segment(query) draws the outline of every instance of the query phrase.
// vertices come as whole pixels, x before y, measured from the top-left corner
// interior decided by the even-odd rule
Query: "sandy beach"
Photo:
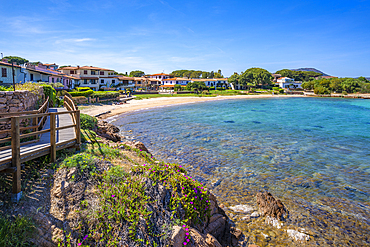
[[[81,113],[87,114],[93,116],[109,111],[112,112],[100,116],[101,119],[105,119],[114,116],[130,112],[146,109],[158,107],[168,106],[182,104],[201,102],[220,100],[233,99],[242,99],[265,98],[269,98],[273,97],[277,98],[288,97],[303,97],[305,96],[289,95],[236,95],[234,96],[228,96],[206,97],[167,97],[155,98],[139,100],[131,100],[124,104],[118,105],[103,105],[105,104],[100,105],[80,106]]]

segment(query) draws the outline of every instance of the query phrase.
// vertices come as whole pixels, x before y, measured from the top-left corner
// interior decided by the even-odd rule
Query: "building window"
[[[2,68],[2,77],[7,77],[7,69],[6,68]]]
[[[84,80],[83,84],[87,84],[87,79],[84,79]]]
[[[75,72],[76,71],[72,70],[71,69],[70,74],[75,74]]]
[[[104,71],[100,71],[100,75],[104,75]]]
[[[84,70],[84,74],[86,75],[87,74],[87,70]]]
[[[101,78],[101,84],[105,83],[104,82],[103,78],[102,80]]]
[[[115,84],[115,80],[112,80],[112,84]]]
[[[91,71],[91,75],[95,75],[95,71]]]
[[[54,83],[54,78],[52,78],[52,83]]]

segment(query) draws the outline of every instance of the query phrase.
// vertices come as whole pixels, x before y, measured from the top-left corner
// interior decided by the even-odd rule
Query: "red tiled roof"
[[[8,66],[12,66],[12,64],[10,63],[0,61],[0,65]],[[20,68],[22,67],[18,65],[14,65],[14,67],[18,67]]]
[[[147,75],[149,76],[171,76],[169,74],[161,73],[157,74]]]
[[[190,81],[190,79],[178,78],[171,78],[167,79],[162,80],[164,81]]]
[[[117,78],[120,80],[130,80],[128,81],[133,80],[135,79],[133,77],[121,76]]]
[[[95,70],[110,71],[114,71],[110,69],[98,68],[100,67],[86,66],[78,67],[74,67],[70,66],[72,67],[65,67],[57,69],[59,70]]]
[[[96,77],[81,77],[81,79],[83,79],[96,80],[100,78]]]

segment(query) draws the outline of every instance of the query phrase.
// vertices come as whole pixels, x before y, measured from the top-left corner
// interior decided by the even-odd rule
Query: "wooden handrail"
[[[28,111],[18,112],[4,113],[0,113],[0,116],[10,116],[14,115],[27,114],[34,114],[38,113],[38,110],[34,110],[32,111]]]
[[[59,150],[71,147],[76,147],[79,149],[81,143],[80,120],[80,112],[71,98],[65,96],[64,106],[68,111],[56,112],[49,112],[49,96],[39,109],[34,111],[28,111],[17,113],[0,114],[0,123],[10,122],[11,130],[4,130],[0,131],[0,134],[12,133],[10,137],[8,135],[0,139],[0,144],[5,143],[5,146],[0,147],[0,151],[11,149],[12,156],[1,160],[0,165],[2,165],[0,169],[3,172],[13,172],[13,188],[12,201],[19,201],[21,194],[21,162],[25,162],[50,153],[51,162],[56,162],[56,151]],[[59,142],[56,139],[58,131],[69,128],[75,128],[75,138]],[[21,152],[21,146],[27,145],[32,143],[39,142],[40,135],[46,133],[50,133],[50,143],[41,143],[38,149],[27,148],[26,150]],[[70,114],[73,124],[59,127],[56,126],[56,115]],[[43,129],[48,117],[50,120],[50,129]],[[19,126],[24,123],[30,126],[24,127]],[[26,130],[31,130],[31,132],[21,134]],[[37,137],[30,140],[27,138],[35,136]],[[30,119],[30,121],[23,121],[26,119]]]
[[[38,110],[39,114],[41,111],[42,113],[45,108],[48,109],[49,109],[48,105],[49,107],[49,96],[48,96],[44,103]]]

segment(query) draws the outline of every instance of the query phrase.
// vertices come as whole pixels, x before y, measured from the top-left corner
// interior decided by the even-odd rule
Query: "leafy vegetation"
[[[80,115],[81,129],[86,129],[93,130],[95,127],[97,123],[97,119],[94,117],[86,114],[82,114],[82,112]]]
[[[264,87],[272,85],[272,79],[271,72],[270,74],[267,70],[260,68],[251,68],[240,74],[234,73],[228,80],[228,82],[233,84],[234,86],[238,84],[244,87],[250,88],[259,87]]]
[[[364,93],[370,93],[370,82],[366,80],[366,78],[361,77],[357,79],[351,78],[335,78],[323,79],[313,80],[302,83],[302,88],[309,90],[314,90],[314,94],[329,94],[334,92],[339,93],[357,93],[355,92]]]
[[[90,89],[85,91],[70,92],[70,93],[72,97],[76,97],[81,96],[88,97],[94,93],[94,91]]]
[[[295,71],[287,69],[283,69],[278,71],[277,70],[276,74],[281,74],[282,77],[287,77],[292,78],[296,81],[308,81],[317,77],[321,76],[323,74],[311,71]]]
[[[209,89],[205,84],[204,82],[194,81],[195,82],[190,82],[186,85],[185,89],[189,91],[192,91],[201,92],[205,90],[207,90],[208,92]]]
[[[16,56],[7,56],[3,58],[8,59],[8,63],[12,63],[14,62],[18,65],[24,64],[30,61],[28,60],[27,59]]]
[[[181,91],[182,89],[181,85],[179,84],[175,84],[174,87],[174,91]]]
[[[42,84],[38,84],[41,85],[43,87],[45,98],[49,97],[50,106],[53,107],[56,105],[57,105],[56,90],[50,85]]]
[[[199,71],[193,70],[176,70],[172,72],[171,71],[171,76],[176,77],[198,78],[206,79],[209,78],[223,78],[223,76],[221,72],[221,70],[219,70],[216,72],[213,71],[209,72],[203,71],[197,70]]]
[[[153,213],[147,205],[152,203],[153,197],[147,193],[147,186],[155,186],[159,183],[171,192],[170,204],[166,208],[170,211],[174,222],[183,223],[190,222],[196,224],[205,221],[205,217],[210,217],[210,204],[207,192],[203,185],[188,175],[186,171],[181,165],[158,162],[148,153],[120,144],[121,148],[113,148],[103,144],[84,145],[84,152],[67,157],[62,163],[59,169],[77,167],[76,176],[70,179],[78,179],[82,177],[89,177],[95,181],[96,189],[95,193],[98,198],[98,206],[95,205],[93,211],[87,201],[82,201],[80,212],[89,227],[83,232],[86,237],[82,240],[98,242],[106,246],[117,246],[120,240],[115,233],[124,225],[128,225],[129,236],[133,241],[144,242],[145,240],[138,237],[139,222],[145,221],[146,225],[146,231],[150,236],[158,238],[166,236],[154,232],[152,222]],[[118,159],[130,159],[121,153],[123,149],[133,151],[146,162],[145,164],[134,162],[130,173],[119,165],[111,167],[103,172],[97,172],[95,163],[100,159],[111,161]],[[179,208],[184,211],[185,215],[180,214]],[[146,181],[150,181],[150,185],[146,185]]]
[[[77,91],[81,92],[91,90],[91,88],[89,87],[77,87],[77,89],[76,87]]]
[[[144,71],[136,70],[135,71],[131,71],[129,74],[129,77],[141,77],[145,75],[145,72]]]
[[[119,95],[120,93],[116,91],[94,91],[92,95],[92,97],[97,97],[101,99],[104,98],[115,98],[119,97]]]
[[[10,246],[14,247],[23,246],[35,246],[30,241],[35,230],[35,226],[33,222],[30,218],[23,216],[17,216],[13,221],[0,215],[0,246]]]

